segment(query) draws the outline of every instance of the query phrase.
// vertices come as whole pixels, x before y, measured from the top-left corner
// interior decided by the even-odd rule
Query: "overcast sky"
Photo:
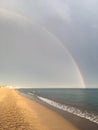
[[[97,52],[98,46],[98,12],[98,1],[96,0],[62,0],[35,0],[37,1],[31,0],[0,0],[0,62],[0,84],[6,84],[16,86],[18,85],[22,87],[26,86],[29,87],[86,87],[98,87],[98,82],[97,78],[98,76],[98,50]]]

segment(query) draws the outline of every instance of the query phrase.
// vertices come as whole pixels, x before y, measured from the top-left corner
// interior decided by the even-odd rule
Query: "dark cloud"
[[[63,44],[65,48],[67,48],[75,60],[78,66],[85,81],[86,87],[97,87],[98,81],[97,82],[98,72],[98,61],[97,59],[98,53],[97,51],[98,47],[97,43],[98,39],[97,33],[98,34],[98,0],[81,0],[83,1],[77,0],[51,0],[53,1],[45,0],[35,0],[37,1],[29,0],[20,0],[22,1],[15,0],[11,1],[3,0],[0,3],[0,7],[18,13],[27,17],[31,19],[45,28],[49,31],[60,40]],[[30,29],[32,28],[27,26],[26,31],[22,29],[21,31],[19,27],[17,28],[13,26],[15,25],[11,23],[11,25],[7,26],[6,34],[6,39],[1,39],[4,40],[0,43],[5,43],[0,45],[1,46],[0,58],[3,60],[1,64],[4,67],[3,63],[9,63],[9,65],[5,67],[8,68],[12,63],[15,68],[14,69],[18,68],[19,72],[28,74],[29,78],[32,77],[31,79],[35,77],[40,80],[40,82],[45,81],[43,80],[50,82],[70,84],[70,82],[74,84],[76,83],[77,78],[73,79],[73,75],[77,72],[71,73],[75,69],[73,66],[66,53],[62,50],[60,46],[56,44],[54,44],[55,40],[53,41],[49,40],[51,38],[44,34],[36,28]],[[4,35],[5,31],[4,29],[6,26],[1,24],[1,29],[0,34]],[[10,42],[8,36],[11,34],[13,38]],[[5,60],[1,56],[5,57],[5,53],[9,57]],[[16,62],[20,63],[19,68],[17,64],[15,67]],[[16,42],[14,45],[10,44],[14,41]],[[13,47],[13,52],[10,51],[11,47]],[[17,38],[20,45],[17,45]],[[12,25],[12,29],[8,28]],[[5,42],[9,41],[9,45]],[[31,34],[33,34],[33,40],[31,35]],[[42,42],[39,44],[38,40]],[[30,44],[31,42],[37,44]],[[12,59],[16,56],[15,60]],[[27,50],[29,51],[27,56]],[[7,62],[11,60],[11,63]],[[18,34],[18,37],[15,36]],[[25,45],[20,44],[24,43]],[[7,32],[9,30],[11,32]],[[27,36],[27,38],[23,38]],[[8,49],[4,49],[7,47]],[[18,53],[16,57],[17,51]],[[12,60],[14,61],[13,64]],[[39,37],[39,39],[36,38]],[[34,75],[31,74],[34,73]]]
[[[11,13],[4,10],[3,9],[0,13],[0,62],[1,60],[0,69],[1,74],[0,72],[1,82],[3,82],[9,84],[20,84],[29,84],[33,85],[34,84],[41,84],[39,85],[46,84],[57,84],[65,86],[67,85],[71,87],[73,86],[71,85],[81,86],[81,81],[79,73],[76,68],[71,58],[67,52],[66,49],[63,49],[60,44],[61,44],[60,41],[55,38],[52,34],[48,32],[40,26],[35,23],[35,24],[30,22],[29,20],[14,13]]]

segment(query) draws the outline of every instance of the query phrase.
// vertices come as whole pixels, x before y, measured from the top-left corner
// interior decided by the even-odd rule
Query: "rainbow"
[[[59,45],[67,54],[72,61],[73,65],[74,65],[79,77],[81,83],[81,87],[84,88],[86,87],[84,80],[78,65],[75,60],[74,58],[63,43],[51,32],[46,29],[46,28],[35,22],[34,21],[34,20],[28,17],[26,17],[23,15],[19,14],[15,12],[10,11],[6,9],[1,8],[0,11],[0,13],[2,16],[7,14],[8,17],[9,15],[12,19],[13,17],[16,18],[23,18],[21,19],[25,20],[30,24],[35,24],[41,28],[41,29],[47,33],[52,37],[55,39],[57,40],[55,41],[59,41],[58,42],[54,44],[59,44]]]

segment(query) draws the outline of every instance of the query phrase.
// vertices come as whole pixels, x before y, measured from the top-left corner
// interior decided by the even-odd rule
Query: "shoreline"
[[[25,96],[31,99],[32,100],[33,100],[44,106],[49,109],[51,109],[51,110],[56,112],[62,116],[63,118],[71,123],[77,128],[80,130],[93,130],[91,129],[95,130],[98,130],[98,124],[95,123],[88,120],[84,118],[79,117],[71,113],[69,113],[54,107],[38,99],[37,96],[33,95],[32,96],[24,94],[24,96]]]
[[[67,120],[65,119],[60,115],[56,112],[35,101],[34,99],[32,100],[22,95],[21,94],[19,91],[16,91],[12,89],[4,88],[0,88],[0,130],[20,130],[66,130],[79,130]]]

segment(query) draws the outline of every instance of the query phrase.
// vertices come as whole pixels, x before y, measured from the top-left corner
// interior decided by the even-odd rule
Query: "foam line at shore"
[[[84,118],[93,122],[97,124],[98,124],[98,115],[93,114],[95,113],[90,113],[85,110],[86,111],[82,111],[79,109],[68,105],[62,104],[61,104],[52,100],[38,96],[37,96],[39,99],[46,103],[47,103],[52,106],[62,110],[73,114],[78,116],[82,118]]]

